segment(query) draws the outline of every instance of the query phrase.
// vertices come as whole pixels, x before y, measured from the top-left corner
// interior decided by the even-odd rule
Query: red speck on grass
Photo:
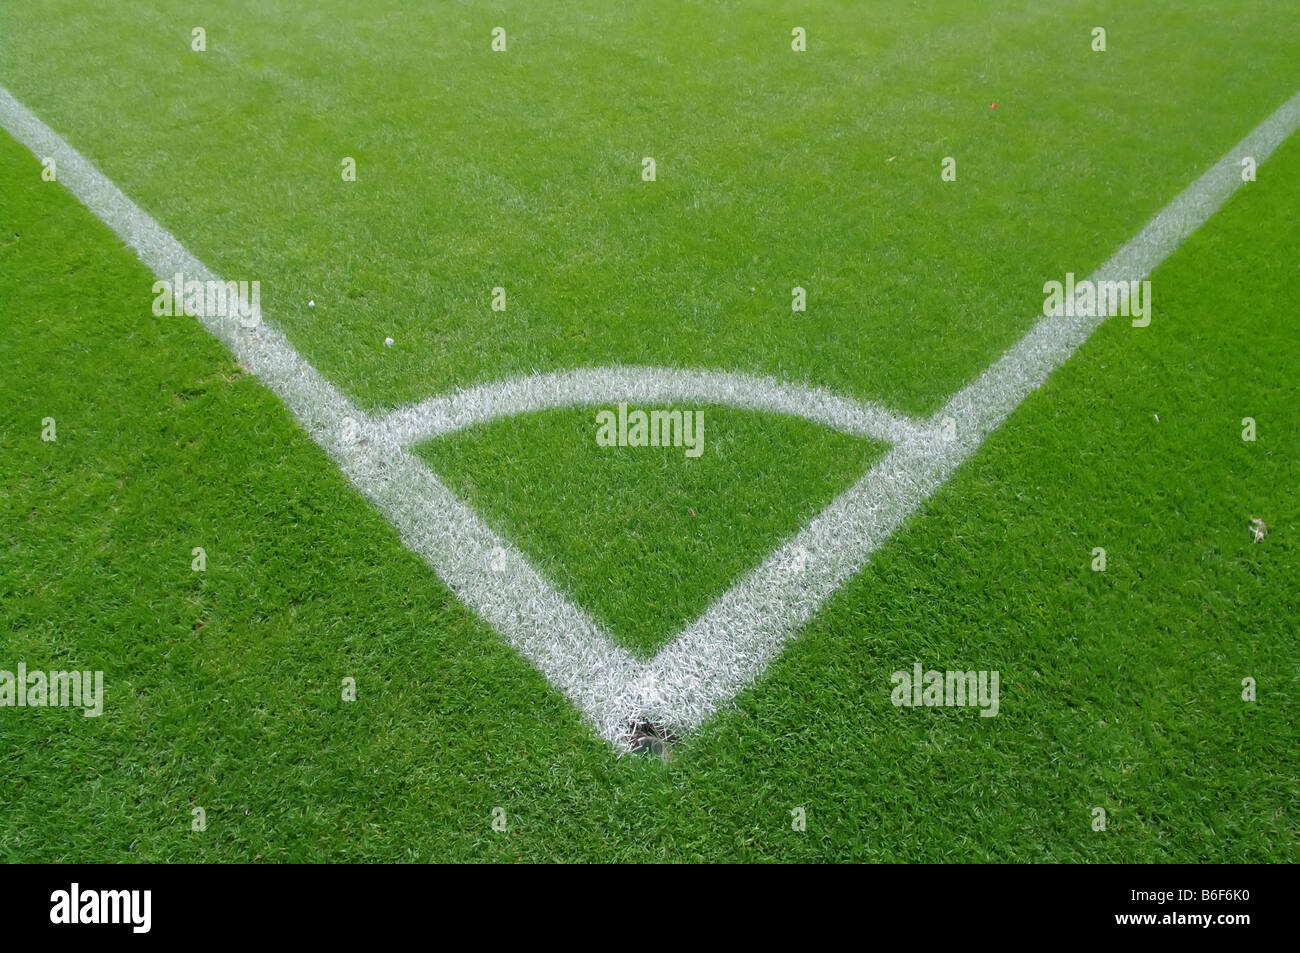
[[[998,108],[998,104],[996,103],[991,103],[989,107],[990,109],[994,109]]]

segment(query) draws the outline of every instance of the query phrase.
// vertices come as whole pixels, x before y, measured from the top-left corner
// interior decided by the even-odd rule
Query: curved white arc
[[[773,378],[718,371],[640,366],[613,365],[600,367],[545,373],[473,386],[395,410],[378,422],[379,436],[399,446],[407,446],[491,421],[525,413],[564,408],[628,403],[651,404],[697,402],[798,417],[839,432],[894,444],[916,441],[928,433],[930,427],[870,403],[858,402],[823,389],[783,382]]]

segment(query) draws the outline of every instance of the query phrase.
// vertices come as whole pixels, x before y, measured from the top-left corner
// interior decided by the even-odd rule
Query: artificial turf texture
[[[665,759],[618,758],[533,668],[457,602],[267,393],[191,320],[152,317],[149,273],[22,148],[0,134],[0,467],[5,532],[0,570],[0,667],[104,669],[106,713],[0,709],[0,857],[26,861],[539,860],[1295,861],[1298,460],[1299,142],[1291,141],[1155,274],[1152,326],[1108,322],[838,594],[748,692]],[[749,370],[819,384],[915,413],[933,409],[1033,322],[1045,280],[1089,271],[1286,97],[1300,49],[1294,14],[1272,3],[921,6],[563,5],[559,10],[448,5],[396,17],[397,5],[239,4],[216,16],[128,2],[89,12],[64,4],[9,5],[0,16],[0,80],[224,277],[263,280],[263,308],[327,377],[370,406],[387,406],[510,374],[618,362]],[[595,448],[589,413],[561,412],[494,424],[423,446],[437,468],[633,645],[647,651],[868,464],[876,448],[793,423],[709,408],[705,457]],[[1001,713],[893,707],[889,674],[918,661],[927,667],[1001,671]],[[487,32],[501,21],[510,49],[492,58]],[[793,24],[809,28],[810,52],[789,53]],[[939,182],[940,156],[958,156],[958,182]],[[1094,24],[1109,27],[1108,53],[1087,50]],[[809,312],[789,312],[792,285],[809,288]],[[189,52],[192,25],[207,26],[209,53]],[[640,182],[640,156],[658,157],[659,181]],[[341,156],[358,157],[358,182],[339,180]],[[494,285],[508,287],[507,312],[489,310]],[[1107,572],[1089,571],[1094,546],[1108,549]],[[57,419],[58,442],[40,441],[42,418]],[[808,831],[791,831],[792,807],[807,808]],[[342,678],[357,679],[358,701],[340,701]],[[207,572],[190,570],[192,547],[207,549]],[[207,809],[208,830],[191,832],[192,807]],[[646,516],[645,501],[676,510],[662,522]],[[1256,418],[1259,440],[1240,440],[1244,416]],[[1260,544],[1246,530],[1252,516],[1270,526]],[[1107,809],[1107,831],[1091,830],[1093,806]],[[1244,677],[1257,679],[1258,701],[1241,701]]]

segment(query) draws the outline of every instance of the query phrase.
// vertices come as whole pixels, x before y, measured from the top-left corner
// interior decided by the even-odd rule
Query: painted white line
[[[625,701],[681,732],[696,728],[756,677],[844,581],[861,571],[873,552],[938,489],[1027,395],[1037,388],[1083,344],[1105,317],[1041,318],[1028,333],[971,384],[957,393],[931,420],[933,439],[897,445],[863,478],[722,597],[657,656]],[[1094,280],[1143,280],[1242,185],[1240,160],[1251,155],[1261,165],[1300,125],[1300,96],[1298,92],[1167,206],[1090,277]],[[938,440],[939,426],[946,417],[956,424],[953,440]],[[796,575],[786,571],[801,551],[804,570]]]
[[[461,390],[394,411],[380,423],[386,435],[404,447],[496,419],[549,409],[626,403],[632,404],[705,403],[798,417],[847,434],[892,443],[920,440],[927,427],[876,405],[852,401],[823,389],[786,383],[771,378],[727,372],[632,366],[614,366],[546,373],[505,380]]]
[[[870,472],[721,598],[658,655],[627,700],[683,732],[696,727],[754,680],[832,593],[864,567],[873,552],[947,480],[997,426],[1079,348],[1106,317],[1045,317],[969,386],[959,392],[932,418],[934,440],[895,446]],[[1093,281],[1143,280],[1242,186],[1242,156],[1254,156],[1259,165],[1300,126],[1300,94],[1295,95],[1168,205],[1091,276]],[[806,553],[805,570],[796,577],[785,571],[799,549]],[[953,440],[936,439],[944,418],[956,424]]]
[[[144,264],[160,279],[171,279],[178,272],[196,281],[217,280],[217,276],[83,157],[14,98],[7,89],[0,87],[0,125],[38,157],[55,157],[58,181],[134,250]],[[278,329],[264,323],[250,331],[241,327],[237,314],[247,310],[248,301],[241,298],[241,309],[230,309],[226,316],[210,315],[199,319],[206,329],[229,349],[236,359],[261,379],[320,442],[329,439],[345,418],[361,416],[346,398],[301,358]]]
[[[1090,276],[1092,282],[1146,279],[1178,246],[1216,212],[1243,183],[1241,159],[1251,157],[1260,165],[1300,126],[1300,93],[1295,94],[1159,212],[1135,237],[1123,246]],[[1084,317],[1041,318],[1036,325],[973,383],[954,395],[934,419],[949,417],[966,422],[959,434],[961,444],[977,443],[1004,421],[1011,411],[1073,353],[1106,318],[1102,316]]]
[[[426,401],[376,420],[366,417],[298,355],[279,331],[266,325],[249,334],[234,321],[204,320],[204,325],[273,390],[362,493],[394,524],[407,546],[424,557],[446,583],[566,694],[609,742],[622,743],[632,722],[651,721],[679,734],[696,728],[754,679],[844,581],[860,571],[875,550],[936,491],[1023,399],[1080,346],[1104,318],[1045,318],[925,425],[817,390],[737,375],[640,368],[604,368],[505,382]],[[411,443],[510,413],[620,400],[620,392],[633,400],[704,400],[797,415],[848,432],[890,441],[895,445],[871,471],[745,577],[647,664],[618,648],[592,619],[541,577],[509,542],[497,536],[423,464],[405,450]],[[42,122],[0,87],[0,123],[38,156],[57,156],[60,180],[164,279],[179,270],[202,281],[216,277]],[[1298,93],[1176,199],[1091,277],[1095,279],[1143,280],[1241,185],[1238,160],[1248,154],[1260,163],[1300,125]],[[953,440],[939,439],[939,423],[946,417],[956,422]],[[603,380],[613,393],[603,396],[592,389]]]
[[[276,395],[363,494],[393,523],[407,547],[422,556],[457,595],[502,634],[576,704],[604,737],[615,742],[626,729],[613,713],[616,701],[639,672],[641,663],[615,645],[585,613],[532,570],[520,552],[499,536],[435,477],[423,463],[377,433],[373,422],[302,358],[279,330],[265,323],[253,331],[245,331],[234,316],[202,318],[203,325]],[[0,86],[0,124],[38,157],[55,156],[59,181],[139,255],[142,262],[160,279],[171,279],[178,271],[197,281],[216,280],[214,274],[63,139]]]

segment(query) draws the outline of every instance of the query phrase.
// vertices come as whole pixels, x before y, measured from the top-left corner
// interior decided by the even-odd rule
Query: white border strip
[[[545,674],[549,681],[568,695],[605,738],[616,741],[625,730],[612,710],[628,683],[635,680],[641,664],[618,646],[581,610],[533,570],[521,553],[493,531],[421,462],[378,432],[379,428],[298,354],[281,331],[265,323],[250,332],[240,327],[237,314],[248,313],[246,300],[229,318],[207,317],[201,323],[274,392],[367,499],[396,527],[408,548],[422,556],[459,598],[478,613]],[[60,182],[126,243],[158,278],[171,279],[178,271],[195,280],[217,280],[213,273],[62,138],[0,86],[0,124],[38,157],[54,156]]]
[[[1202,226],[1243,185],[1242,160],[1248,156],[1261,166],[1280,144],[1300,128],[1300,93],[1295,94],[1159,212],[1135,237],[1123,246],[1090,276],[1091,281],[1144,281],[1188,237]],[[1104,320],[1105,316],[1083,317],[1044,318],[973,383],[955,395],[934,419],[949,417],[967,422],[968,437],[979,440],[998,427],[1025,397],[1044,383],[1050,373],[1066,361]]]
[[[687,731],[700,725],[758,675],[844,581],[861,571],[873,552],[927,500],[1032,391],[1036,389],[1083,344],[1105,317],[1044,317],[972,384],[958,392],[931,420],[931,440],[897,445],[872,470],[721,598],[656,657],[623,704],[640,706],[652,719]],[[1300,125],[1300,96],[1298,92],[1152,219],[1143,230],[1090,276],[1092,280],[1143,280],[1242,185],[1241,159],[1250,155],[1261,165]],[[949,418],[956,424],[952,440],[940,440],[940,423]]]
[[[861,570],[873,552],[937,490],[1016,406],[1084,343],[1103,318],[1042,318],[1022,339],[924,425],[820,390],[740,375],[647,368],[605,368],[545,375],[474,388],[398,410],[377,421],[366,416],[297,354],[280,330],[267,326],[245,332],[235,319],[205,318],[202,323],[273,391],[357,487],[394,524],[407,546],[425,558],[449,587],[566,693],[606,740],[625,743],[631,722],[651,721],[679,734],[695,729],[755,678],[845,581]],[[646,402],[700,400],[799,416],[847,432],[889,441],[895,446],[871,471],[724,595],[658,655],[644,664],[616,646],[593,620],[537,573],[519,551],[495,533],[406,448],[417,441],[507,414],[626,399]],[[178,271],[203,281],[217,277],[53,131],[0,87],[0,124],[39,157],[56,156],[60,181],[135,251],[156,276],[168,278]],[[1240,160],[1251,155],[1260,165],[1300,124],[1300,100],[1297,93],[1161,212],[1092,276],[1093,280],[1143,280],[1240,186]],[[939,423],[949,417],[957,424],[953,440],[939,440]]]

